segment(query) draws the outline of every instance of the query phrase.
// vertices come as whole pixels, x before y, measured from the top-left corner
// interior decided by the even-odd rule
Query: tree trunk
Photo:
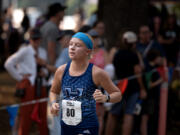
[[[140,26],[144,24],[147,24],[148,20],[148,0],[99,0],[98,7],[98,19],[103,20],[106,26],[106,32],[105,36],[106,36],[110,47],[114,46],[117,40],[117,37],[119,41],[119,35],[120,37],[122,32],[129,30],[132,30],[136,32],[138,32],[139,25]]]

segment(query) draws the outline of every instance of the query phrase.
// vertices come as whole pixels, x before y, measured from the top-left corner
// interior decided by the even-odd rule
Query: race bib
[[[82,113],[81,106],[81,102],[77,101],[69,100],[62,100],[62,120],[63,120],[65,124],[69,125],[73,125],[74,126],[78,124],[82,121]]]

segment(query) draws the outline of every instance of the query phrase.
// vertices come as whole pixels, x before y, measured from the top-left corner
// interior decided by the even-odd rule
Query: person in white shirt
[[[45,52],[40,54],[37,53],[44,52],[40,49],[38,49],[41,42],[41,34],[39,30],[40,29],[34,28],[30,30],[30,41],[29,45],[25,46],[23,46],[16,52],[7,59],[5,63],[5,67],[9,74],[17,81],[17,85],[16,89],[22,90],[24,94],[21,95],[21,102],[25,102],[30,101],[35,99],[35,82],[37,74],[37,66],[36,59],[38,55],[41,57],[45,57]],[[18,135],[27,135],[29,134],[29,130],[32,122],[32,114],[34,107],[34,105],[28,105],[26,106],[21,106],[20,109],[19,120],[19,124]],[[39,120],[40,120],[38,124],[39,125],[40,135],[48,135],[48,130],[46,120],[46,108],[42,108],[46,106],[46,102],[44,106],[42,102],[40,107],[39,105],[41,115],[39,116]],[[42,93],[46,93],[43,90]],[[41,111],[45,109],[45,112]]]
[[[25,77],[28,78],[31,83],[31,85],[34,85],[34,81],[36,76],[36,60],[35,58],[36,52],[33,46],[31,45],[26,46],[24,45],[15,53],[8,58],[5,63],[5,67],[6,69],[9,73],[15,80],[19,82],[25,78]]]

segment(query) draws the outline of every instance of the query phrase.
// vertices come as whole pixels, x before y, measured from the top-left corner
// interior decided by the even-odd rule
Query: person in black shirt
[[[143,99],[144,97],[145,99],[146,95],[145,89],[142,82],[142,78],[140,77],[139,77],[129,80],[128,79],[128,84],[125,92],[123,96],[122,102],[117,103],[113,105],[111,110],[108,116],[107,128],[106,133],[107,135],[112,134],[115,124],[116,119],[122,110],[122,106],[126,105],[125,106],[124,115],[124,120],[122,130],[123,134],[130,135],[132,130],[133,120],[133,115],[135,107],[136,102],[139,97]],[[126,78],[130,76],[136,75],[141,73],[141,67],[139,63],[139,58],[135,50],[135,49],[137,38],[136,34],[134,32],[128,31],[123,34],[123,42],[124,48],[118,50],[114,57],[113,63],[115,68],[115,73],[118,80],[120,80]]]

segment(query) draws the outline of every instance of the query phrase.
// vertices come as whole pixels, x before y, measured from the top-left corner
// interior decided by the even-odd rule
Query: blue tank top
[[[96,88],[97,88],[93,81],[92,76],[92,70],[93,64],[91,63],[90,62],[86,70],[82,75],[78,76],[72,76],[69,74],[69,70],[71,62],[69,62],[66,67],[64,72],[61,85],[61,89],[63,94],[63,99],[70,100],[76,100],[81,102],[82,116],[82,122],[76,126],[81,127],[91,127],[98,126],[98,122],[96,114],[96,103],[93,97],[93,94]],[[62,123],[64,124],[63,121]]]

